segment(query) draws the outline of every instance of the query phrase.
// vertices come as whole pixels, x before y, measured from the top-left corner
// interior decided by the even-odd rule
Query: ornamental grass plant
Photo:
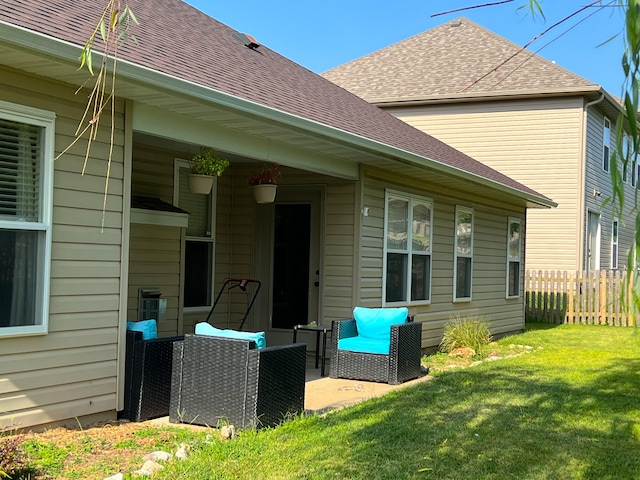
[[[476,354],[481,355],[491,341],[491,337],[489,329],[489,320],[485,317],[462,317],[458,315],[451,318],[444,326],[443,338],[440,345],[440,350],[446,353],[448,353],[460,348],[471,348]]]
[[[637,400],[640,389],[640,341],[633,328],[573,325],[556,326],[529,324],[524,334],[503,338],[492,344],[492,351],[511,351],[513,346],[528,346],[498,360],[478,362],[475,366],[441,371],[433,380],[411,386],[326,415],[291,418],[279,427],[257,431],[241,431],[239,438],[222,442],[213,430],[202,432],[181,431],[179,441],[190,445],[190,459],[168,463],[154,478],[225,479],[462,479],[467,480],[640,479],[640,407]],[[67,456],[64,466],[42,478],[103,478],[120,470],[113,457],[101,470],[101,476],[89,472],[101,444],[93,439],[93,451],[82,457]],[[154,445],[146,448],[174,450],[178,441],[175,427],[153,427]],[[30,463],[37,465],[37,436],[29,440]],[[134,435],[120,447],[132,448],[143,439]],[[78,456],[82,448],[68,449]]]

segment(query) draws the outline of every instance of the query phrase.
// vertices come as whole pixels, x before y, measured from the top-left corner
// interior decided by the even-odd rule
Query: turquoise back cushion
[[[202,322],[195,325],[195,334],[237,339],[254,341],[256,345],[256,349],[261,349],[266,347],[266,339],[265,332],[245,332],[228,329],[219,329],[205,322]]]
[[[407,322],[408,310],[406,307],[394,308],[374,308],[354,307],[354,317],[357,328],[358,336],[375,340],[385,340],[390,343],[390,326],[396,324],[401,324]]]
[[[155,319],[151,319],[149,320],[145,320],[134,322],[127,322],[127,330],[136,331],[142,332],[142,336],[143,340],[156,339],[157,337],[157,325]]]

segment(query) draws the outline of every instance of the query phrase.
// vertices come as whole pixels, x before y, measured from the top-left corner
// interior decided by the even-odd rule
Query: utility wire
[[[492,69],[461,90],[461,92],[465,92],[491,74],[495,72],[523,51],[534,42],[554,28],[562,24],[588,8],[592,7],[601,2],[601,0],[595,0],[589,4],[580,8],[564,18],[552,25],[536,36],[528,42],[516,52],[503,61],[497,66]],[[618,0],[612,0],[606,5],[610,5],[616,2]]]

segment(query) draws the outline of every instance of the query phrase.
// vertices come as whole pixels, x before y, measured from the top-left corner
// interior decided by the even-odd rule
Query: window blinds
[[[39,221],[40,212],[39,203],[39,189],[41,173],[40,167],[42,151],[41,147],[42,127],[24,124],[0,118],[0,217],[6,220]]]

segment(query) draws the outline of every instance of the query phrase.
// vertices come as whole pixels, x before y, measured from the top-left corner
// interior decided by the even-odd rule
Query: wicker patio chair
[[[135,422],[143,421],[158,417],[167,416],[169,412],[173,343],[182,340],[183,336],[146,340],[142,340],[142,333],[138,331],[127,331],[126,338],[124,409],[119,416]]]
[[[232,424],[237,428],[257,428],[276,425],[290,415],[304,411],[306,344],[294,344],[256,349],[253,341],[201,335],[186,335],[183,342],[175,342],[169,421],[173,423],[187,423],[216,427],[222,424]]]
[[[339,340],[344,338],[355,337],[358,333],[355,319],[341,320],[333,320],[332,325],[330,369],[330,377],[352,379],[367,381],[382,382],[394,385],[419,377],[421,373],[421,323],[413,322],[413,317],[407,317],[407,323],[391,325],[389,354],[364,353],[340,349],[338,347]]]

